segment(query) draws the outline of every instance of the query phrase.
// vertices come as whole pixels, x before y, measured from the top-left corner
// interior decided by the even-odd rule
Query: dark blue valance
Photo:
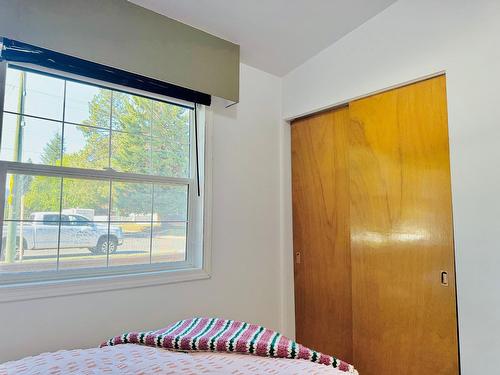
[[[39,66],[106,82],[167,96],[187,101],[205,105],[211,105],[211,96],[203,93],[143,76],[78,58],[10,39],[2,37],[3,47],[0,53],[1,60],[13,62],[34,64]]]

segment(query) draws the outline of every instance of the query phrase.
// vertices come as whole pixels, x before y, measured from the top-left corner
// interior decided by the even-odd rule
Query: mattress
[[[346,373],[331,367],[298,359],[273,358],[233,353],[194,352],[190,353],[171,351],[159,348],[130,344],[99,348],[72,350],[64,350],[51,353],[44,353],[39,355],[5,363],[0,366],[0,375],[14,374],[19,375],[49,374],[53,375],[74,374],[127,374],[141,375],[152,374],[229,374],[235,375],[256,374],[272,374],[276,375],[285,374],[289,375],[296,374],[345,375]]]

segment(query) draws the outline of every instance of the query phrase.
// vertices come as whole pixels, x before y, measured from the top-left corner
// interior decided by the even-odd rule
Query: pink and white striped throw
[[[193,318],[179,321],[159,330],[144,332],[129,332],[113,338],[101,344],[101,347],[130,343],[139,344],[173,350],[190,351],[235,352],[267,357],[302,359],[332,367],[348,373],[357,374],[353,366],[334,357],[320,353],[297,343],[276,332],[260,326],[239,321],[213,318]]]

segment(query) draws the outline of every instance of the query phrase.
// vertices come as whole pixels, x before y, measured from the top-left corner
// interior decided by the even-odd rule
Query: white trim
[[[213,154],[213,113],[210,107],[204,107],[204,121],[200,121],[200,123],[204,124],[204,147],[199,154],[204,155],[204,165],[203,178],[199,179],[204,182],[202,191],[204,196],[203,207],[203,245],[202,258],[203,256],[201,267],[208,275],[211,275],[212,243],[212,203],[213,195],[212,176]]]
[[[194,265],[186,261],[179,261],[177,262],[170,262],[147,264],[135,264],[119,266],[87,268],[76,268],[76,269],[37,271],[38,272],[24,271],[20,272],[6,273],[1,276],[0,288],[6,286],[12,286],[28,284],[58,282],[67,280],[88,279],[106,277],[119,276],[159,272],[195,268]]]
[[[73,295],[108,291],[160,285],[197,280],[208,279],[212,276],[203,268],[191,268],[182,270],[171,270],[133,274],[114,276],[106,276],[89,278],[73,279],[67,279],[55,281],[37,282],[0,286],[0,303],[44,298],[51,297]]]
[[[6,61],[0,61],[0,146],[1,146],[3,123],[4,100],[5,92],[7,65]],[[5,197],[6,181],[6,172],[0,165],[0,197],[2,197],[0,200],[0,228],[2,228],[2,234],[3,232],[5,200],[2,198]],[[3,43],[0,43],[0,55],[3,47]],[[1,248],[2,246],[0,241],[0,255],[2,250]]]
[[[0,162],[7,173],[13,172],[17,174],[32,175],[38,175],[71,178],[79,178],[103,180],[108,180],[130,182],[138,182],[151,183],[170,184],[187,185],[192,184],[194,180],[192,178],[172,177],[167,177],[156,175],[139,174],[126,172],[120,172],[110,169],[99,170],[93,169],[87,169],[72,167],[44,165],[42,164],[33,164],[22,162],[16,162],[0,160]]]

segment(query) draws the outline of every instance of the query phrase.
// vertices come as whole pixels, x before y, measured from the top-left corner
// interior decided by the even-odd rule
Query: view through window
[[[5,80],[0,153],[1,172],[5,180],[2,246],[0,256],[0,276],[36,272],[56,274],[71,270],[114,270],[122,266],[145,267],[179,264],[188,260],[188,234],[190,230],[190,200],[196,187],[193,183],[193,108],[132,93],[13,66],[5,68]]]

